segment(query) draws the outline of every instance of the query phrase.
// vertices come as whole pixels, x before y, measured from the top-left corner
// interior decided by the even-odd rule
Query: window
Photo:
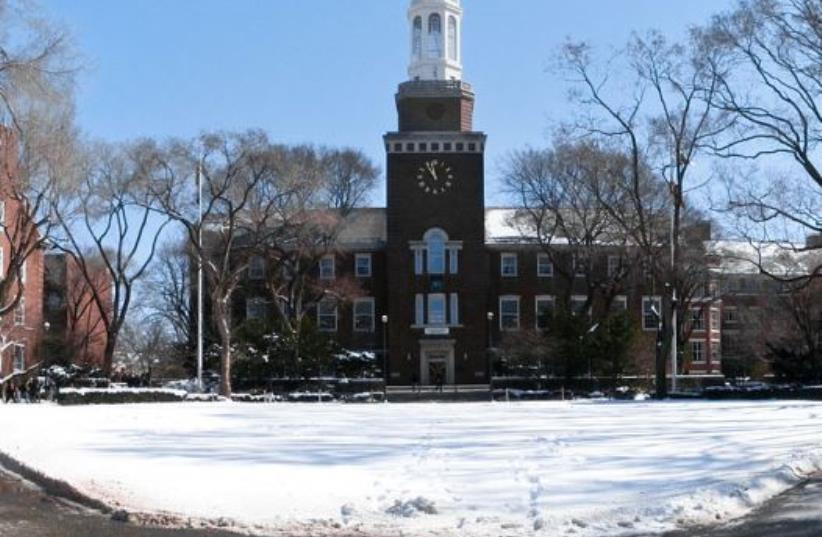
[[[14,311],[14,325],[23,325],[25,322],[25,297],[21,297]]]
[[[721,361],[721,350],[719,342],[714,341],[710,343],[711,351],[711,363],[717,363]]]
[[[715,309],[711,309],[709,317],[710,319],[710,326],[712,331],[720,331],[720,323],[719,310]]]
[[[428,294],[428,325],[446,325],[446,302],[445,295],[440,293]]]
[[[692,361],[696,363],[705,363],[704,341],[691,341],[690,344],[691,345]]]
[[[701,331],[705,329],[703,312],[701,308],[692,308],[690,311],[690,319],[691,329],[695,331]]]
[[[413,24],[412,47],[412,53],[415,58],[421,58],[422,52],[422,18],[418,16],[414,19]]]
[[[505,330],[515,330],[519,328],[519,297],[515,296],[504,296],[499,299],[500,316],[499,314],[500,324],[500,329]]]
[[[370,277],[372,274],[372,258],[371,254],[355,254],[355,273],[357,277]]]
[[[543,296],[537,296],[535,299],[535,325],[537,329],[541,329],[543,330],[548,328],[554,312],[554,297],[545,295]]]
[[[458,47],[457,21],[454,16],[449,16],[448,21],[448,58],[457,62]]]
[[[265,260],[260,256],[252,256],[249,261],[248,274],[249,279],[254,280],[260,280],[264,278],[265,274]]]
[[[246,319],[252,320],[261,320],[265,318],[266,314],[266,300],[260,297],[254,297],[246,300]]]
[[[578,254],[574,254],[572,260],[573,266],[573,270],[575,277],[584,277],[586,273],[586,259]]]
[[[14,345],[13,364],[13,371],[23,371],[25,368],[25,347],[22,345]]]
[[[733,307],[725,307],[723,310],[724,318],[724,322],[730,325],[736,325],[739,321],[739,317],[738,313],[737,308]]]
[[[449,274],[458,274],[459,263],[458,258],[459,260],[458,253],[460,251],[456,248],[451,248],[448,250],[449,266]]]
[[[439,14],[430,14],[428,21],[429,47],[429,57],[434,58],[442,58],[442,22]]]
[[[586,307],[587,297],[583,295],[572,295],[570,303],[571,313],[577,316],[585,314],[586,312],[585,305]]]
[[[459,325],[459,301],[457,293],[451,293],[449,299],[449,317],[450,325],[454,326]]]
[[[542,253],[537,255],[537,273],[538,277],[553,277],[554,271],[553,264],[547,254]]]
[[[366,298],[360,298],[355,300],[353,305],[354,329],[355,332],[374,332],[375,322],[375,303],[374,298],[370,297]]]
[[[329,280],[335,278],[335,260],[333,256],[329,255],[324,257],[320,261],[320,278]]]
[[[318,303],[317,312],[317,316],[318,328],[320,331],[333,332],[337,331],[337,304],[332,300],[323,300]]]
[[[427,248],[427,270],[429,274],[444,274],[445,270],[445,244],[447,237],[443,231],[438,229],[428,230],[424,238]]]
[[[415,294],[415,302],[414,313],[415,325],[420,326],[424,325],[425,323],[424,298],[424,294]]]
[[[615,278],[619,276],[621,269],[621,258],[618,256],[608,256],[607,264],[608,276],[610,278]]]
[[[647,331],[656,330],[658,329],[660,323],[661,307],[661,298],[657,296],[643,296],[642,302],[643,329]]]
[[[611,304],[610,309],[611,313],[619,313],[627,311],[627,296],[623,295],[616,295]]]
[[[510,253],[502,253],[501,256],[501,275],[504,277],[517,277],[517,255]]]

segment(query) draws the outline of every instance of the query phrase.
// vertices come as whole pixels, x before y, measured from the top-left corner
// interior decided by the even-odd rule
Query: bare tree
[[[52,204],[52,214],[61,227],[55,239],[55,246],[72,257],[88,285],[88,291],[101,317],[107,335],[102,368],[110,373],[118,337],[133,301],[136,285],[143,277],[154,256],[159,239],[170,220],[154,211],[144,177],[140,173],[139,149],[130,146],[116,147],[99,144],[88,151],[83,173],[84,179],[69,194],[67,204]],[[99,269],[102,265],[106,273],[108,285],[100,285]]]
[[[151,296],[147,302],[150,317],[164,321],[171,329],[177,341],[190,345],[194,343],[196,321],[192,301],[194,286],[192,279],[191,253],[186,242],[179,243],[171,242],[161,247],[144,285]]]
[[[48,239],[53,223],[49,216],[52,200],[56,198],[59,187],[74,177],[74,144],[76,135],[73,123],[73,86],[78,63],[73,53],[68,34],[48,20],[41,12],[28,3],[12,1],[0,2],[0,197],[3,201],[3,225],[0,241],[3,245],[5,266],[0,279],[0,316],[15,308],[23,294],[22,271],[27,259],[39,252]],[[6,333],[0,338],[6,343]]]
[[[591,57],[590,47],[583,43],[568,43],[562,51],[561,67],[572,76],[572,96],[582,108],[580,119],[571,130],[596,140],[601,146],[625,155],[628,160],[627,174],[621,184],[628,202],[608,210],[645,256],[658,280],[668,283],[674,293],[663,293],[663,349],[657,360],[657,396],[664,397],[667,391],[665,357],[671,352],[673,330],[682,331],[681,315],[677,320],[677,327],[672,327],[674,295],[680,310],[687,306],[686,281],[690,269],[683,261],[681,253],[686,194],[699,186],[691,179],[694,162],[707,151],[713,139],[727,127],[727,122],[713,107],[721,65],[713,56],[692,53],[691,48],[669,43],[658,33],[650,33],[646,38],[634,37],[624,52],[615,59],[610,72],[599,73]],[[614,80],[615,64],[620,60],[630,68],[627,80]],[[668,192],[667,200],[662,194],[662,184]]]
[[[717,92],[710,105],[733,120],[733,128],[713,142],[711,149],[718,155],[730,159],[736,164],[746,162],[770,165],[785,171],[768,172],[768,178],[730,171],[728,194],[725,209],[740,217],[740,232],[755,246],[777,241],[785,250],[799,251],[820,248],[820,241],[803,244],[796,236],[803,234],[822,234],[822,174],[819,149],[822,136],[822,4],[815,0],[752,0],[738,3],[734,10],[714,17],[711,23],[697,32],[700,49],[726,58],[732,69],[717,72]],[[784,275],[769,272],[764,262],[759,269],[775,278],[786,279]],[[813,268],[811,275],[822,275],[822,264]]]

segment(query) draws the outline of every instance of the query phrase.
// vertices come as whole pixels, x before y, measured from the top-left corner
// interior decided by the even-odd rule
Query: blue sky
[[[201,130],[263,128],[274,140],[289,143],[303,142],[360,148],[384,169],[381,135],[397,126],[393,98],[398,83],[405,80],[408,55],[407,0],[41,0],[46,11],[71,29],[87,66],[78,90],[78,118],[81,128],[94,138],[120,141],[138,137],[196,136]],[[551,125],[569,117],[564,80],[548,70],[552,56],[567,37],[589,40],[603,51],[623,45],[632,32],[656,28],[673,37],[683,37],[688,26],[706,21],[711,14],[731,4],[730,0],[574,0],[464,0],[463,53],[465,80],[473,84],[477,97],[475,128],[489,134],[487,162],[487,198],[490,205],[503,203],[495,179],[501,156],[515,148],[543,145]],[[384,197],[381,185],[371,202],[381,206]]]

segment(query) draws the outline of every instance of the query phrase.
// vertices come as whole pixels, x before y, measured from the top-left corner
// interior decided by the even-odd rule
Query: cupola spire
[[[461,47],[461,30],[462,10],[459,0],[412,0],[408,13],[408,18],[411,30],[411,56],[408,73],[411,80],[462,80]]]

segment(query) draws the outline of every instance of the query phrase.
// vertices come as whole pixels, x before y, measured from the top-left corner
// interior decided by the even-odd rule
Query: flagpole
[[[197,383],[199,391],[202,392],[204,388],[203,381],[203,342],[204,338],[203,323],[203,281],[202,240],[203,210],[202,179],[202,162],[198,162],[196,174],[198,193],[198,237],[197,260],[198,264],[197,283]]]

